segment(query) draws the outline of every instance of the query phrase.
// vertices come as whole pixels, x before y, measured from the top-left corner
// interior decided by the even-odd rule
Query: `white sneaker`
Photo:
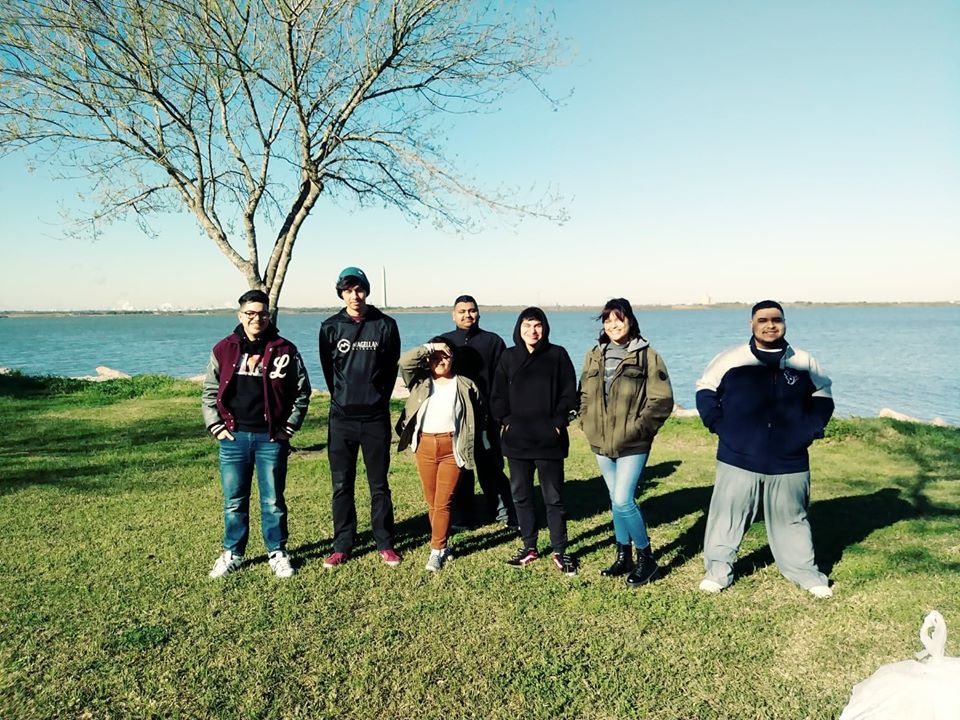
[[[833,595],[832,589],[828,586],[824,585],[819,585],[807,588],[808,592],[817,598],[824,599],[831,598]]]
[[[243,556],[234,554],[228,550],[224,550],[217,559],[212,569],[209,574],[209,578],[218,578],[223,577],[233,572],[239,568],[243,561]]]
[[[710,579],[703,579],[699,585],[699,589],[704,592],[712,594],[718,594],[724,589],[722,585]]]
[[[289,556],[283,549],[270,553],[268,561],[271,569],[278,578],[287,578],[291,577],[296,573],[290,562]]]
[[[445,561],[445,557],[442,552],[431,551],[431,552],[425,565],[425,570],[432,572],[437,572],[441,570]]]

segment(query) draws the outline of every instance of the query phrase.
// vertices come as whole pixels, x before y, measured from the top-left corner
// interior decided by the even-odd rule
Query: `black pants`
[[[534,482],[534,470],[538,474],[545,507],[552,549],[556,553],[565,553],[567,545],[566,513],[562,500],[562,489],[564,481],[564,460],[542,459],[532,460],[508,458],[510,473],[510,486],[520,527],[520,531],[524,546],[533,548],[537,547],[538,530],[533,492]]]
[[[388,482],[391,442],[389,416],[372,420],[359,420],[330,416],[328,428],[328,455],[332,481],[332,510],[334,530],[333,548],[338,552],[350,552],[356,541],[357,519],[355,503],[355,487],[358,452],[362,450],[371,497],[371,523],[373,536],[378,550],[394,548],[394,517],[391,493]]]
[[[454,498],[452,513],[452,525],[473,526],[473,517],[475,490],[475,477],[479,482],[483,496],[486,515],[484,521],[491,519],[511,522],[515,521],[515,513],[509,481],[503,471],[503,456],[498,442],[497,429],[488,430],[488,436],[493,446],[488,449],[483,447],[479,439],[475,451],[476,471],[462,470]]]

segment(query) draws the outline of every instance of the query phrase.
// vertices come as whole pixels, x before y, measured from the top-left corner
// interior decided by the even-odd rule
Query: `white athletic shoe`
[[[296,573],[290,562],[289,556],[283,549],[270,553],[268,561],[271,569],[278,578],[287,578],[291,577]]]
[[[430,572],[437,572],[441,570],[444,564],[444,555],[440,552],[435,552],[431,551],[425,565],[425,569]]]
[[[710,579],[703,579],[699,585],[699,589],[704,592],[712,594],[718,594],[724,589],[722,585]]]
[[[808,592],[817,598],[824,599],[833,597],[833,592],[831,588],[825,585],[819,585],[807,588]]]
[[[228,550],[224,550],[217,559],[212,569],[209,574],[209,578],[218,578],[223,577],[233,572],[239,568],[243,561],[243,556],[234,554]]]

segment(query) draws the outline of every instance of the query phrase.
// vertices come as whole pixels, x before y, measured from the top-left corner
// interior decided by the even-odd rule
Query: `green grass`
[[[670,420],[655,443],[641,500],[658,559],[668,572],[662,580],[637,591],[597,574],[612,556],[606,493],[581,434],[575,430],[566,487],[571,542],[583,566],[577,578],[565,578],[544,561],[518,572],[502,564],[518,540],[493,525],[452,538],[460,556],[435,577],[423,571],[429,530],[412,456],[395,454],[391,477],[403,565],[393,570],[379,564],[369,532],[368,493],[360,482],[361,556],[334,573],[321,569],[331,538],[329,474],[325,452],[326,401],[316,398],[289,469],[290,543],[300,573],[288,582],[275,580],[267,567],[256,516],[246,566],[219,583],[205,577],[220,547],[222,515],[215,446],[201,428],[198,386],[155,375],[101,383],[9,376],[0,378],[0,460],[0,718],[518,718],[837,718],[851,687],[882,664],[913,657],[920,621],[929,609],[940,609],[954,633],[960,632],[960,431],[879,420],[835,420],[813,453],[812,521],[819,560],[837,584],[833,601],[817,601],[782,578],[773,565],[760,523],[746,535],[735,585],[718,597],[698,593],[704,518],[713,476],[714,439],[694,420]],[[960,654],[953,640],[947,654]]]

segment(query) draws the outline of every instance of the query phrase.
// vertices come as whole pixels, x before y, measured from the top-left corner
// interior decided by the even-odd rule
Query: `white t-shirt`
[[[455,432],[454,415],[457,384],[454,379],[443,383],[431,382],[431,393],[425,403],[425,408],[420,427],[420,432],[431,433],[440,433]]]

